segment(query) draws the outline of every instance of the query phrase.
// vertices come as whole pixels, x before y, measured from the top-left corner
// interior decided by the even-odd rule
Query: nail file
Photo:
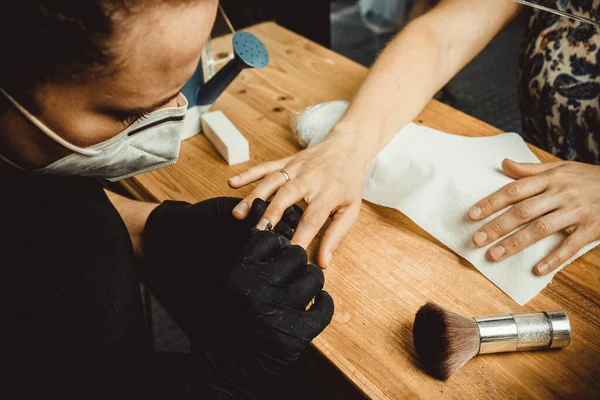
[[[209,140],[215,147],[221,155],[230,165],[234,165],[250,161],[249,144],[247,140],[242,134],[224,114],[220,110],[203,114],[201,123],[203,132]]]

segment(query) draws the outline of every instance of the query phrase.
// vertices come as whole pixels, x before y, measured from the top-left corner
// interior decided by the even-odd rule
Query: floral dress
[[[527,28],[520,61],[521,66],[519,87],[523,122],[523,137],[529,142],[564,159],[600,164],[600,29],[590,24],[555,15],[544,11],[532,10]],[[600,21],[600,0],[539,0],[539,4],[558,9]]]

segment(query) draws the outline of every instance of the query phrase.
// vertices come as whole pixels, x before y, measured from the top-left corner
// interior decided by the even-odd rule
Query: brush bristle
[[[433,303],[428,303],[420,308],[415,317],[413,335],[415,348],[423,366],[429,374],[438,379],[445,380],[472,358],[478,354],[480,343],[478,327],[475,320],[449,310]]]

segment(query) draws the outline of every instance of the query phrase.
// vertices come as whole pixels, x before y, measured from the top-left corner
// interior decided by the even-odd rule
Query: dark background
[[[221,0],[221,4],[236,29],[241,29],[259,22],[268,21],[274,21],[283,26],[329,48],[331,40],[330,30],[330,0],[303,0],[299,1],[279,0]]]

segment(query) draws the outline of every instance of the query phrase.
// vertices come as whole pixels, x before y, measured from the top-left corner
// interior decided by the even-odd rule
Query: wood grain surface
[[[336,310],[332,324],[314,342],[315,349],[365,395],[373,399],[434,398],[472,399],[493,398],[600,398],[600,249],[593,250],[563,270],[545,290],[524,307],[520,307],[470,265],[421,229],[398,211],[363,202],[361,216],[340,249],[335,253],[332,266],[326,270],[326,288],[336,300]],[[271,54],[271,64],[263,70],[246,70],[219,99],[212,109],[222,110],[248,139],[251,147],[251,162],[230,168],[203,135],[198,135],[184,143],[179,161],[176,165],[134,178],[124,184],[140,198],[157,201],[176,199],[194,202],[216,196],[242,196],[248,194],[252,186],[239,191],[228,188],[227,179],[253,165],[299,152],[288,127],[291,114],[315,103],[332,100],[351,98],[365,77],[367,69],[272,23],[264,23],[248,29],[264,41]],[[425,374],[419,365],[413,346],[412,325],[415,311],[427,301],[433,301],[467,315],[474,316],[526,311],[565,309],[570,317],[573,330],[573,341],[570,347],[559,350],[479,356],[472,360],[446,382],[439,382]],[[415,122],[453,134],[469,136],[484,136],[498,134],[499,130],[443,104],[432,101]],[[231,48],[229,36],[213,40],[216,53],[226,53]],[[537,149],[531,148],[542,161],[551,161],[554,157]],[[317,239],[308,250],[314,253]]]

